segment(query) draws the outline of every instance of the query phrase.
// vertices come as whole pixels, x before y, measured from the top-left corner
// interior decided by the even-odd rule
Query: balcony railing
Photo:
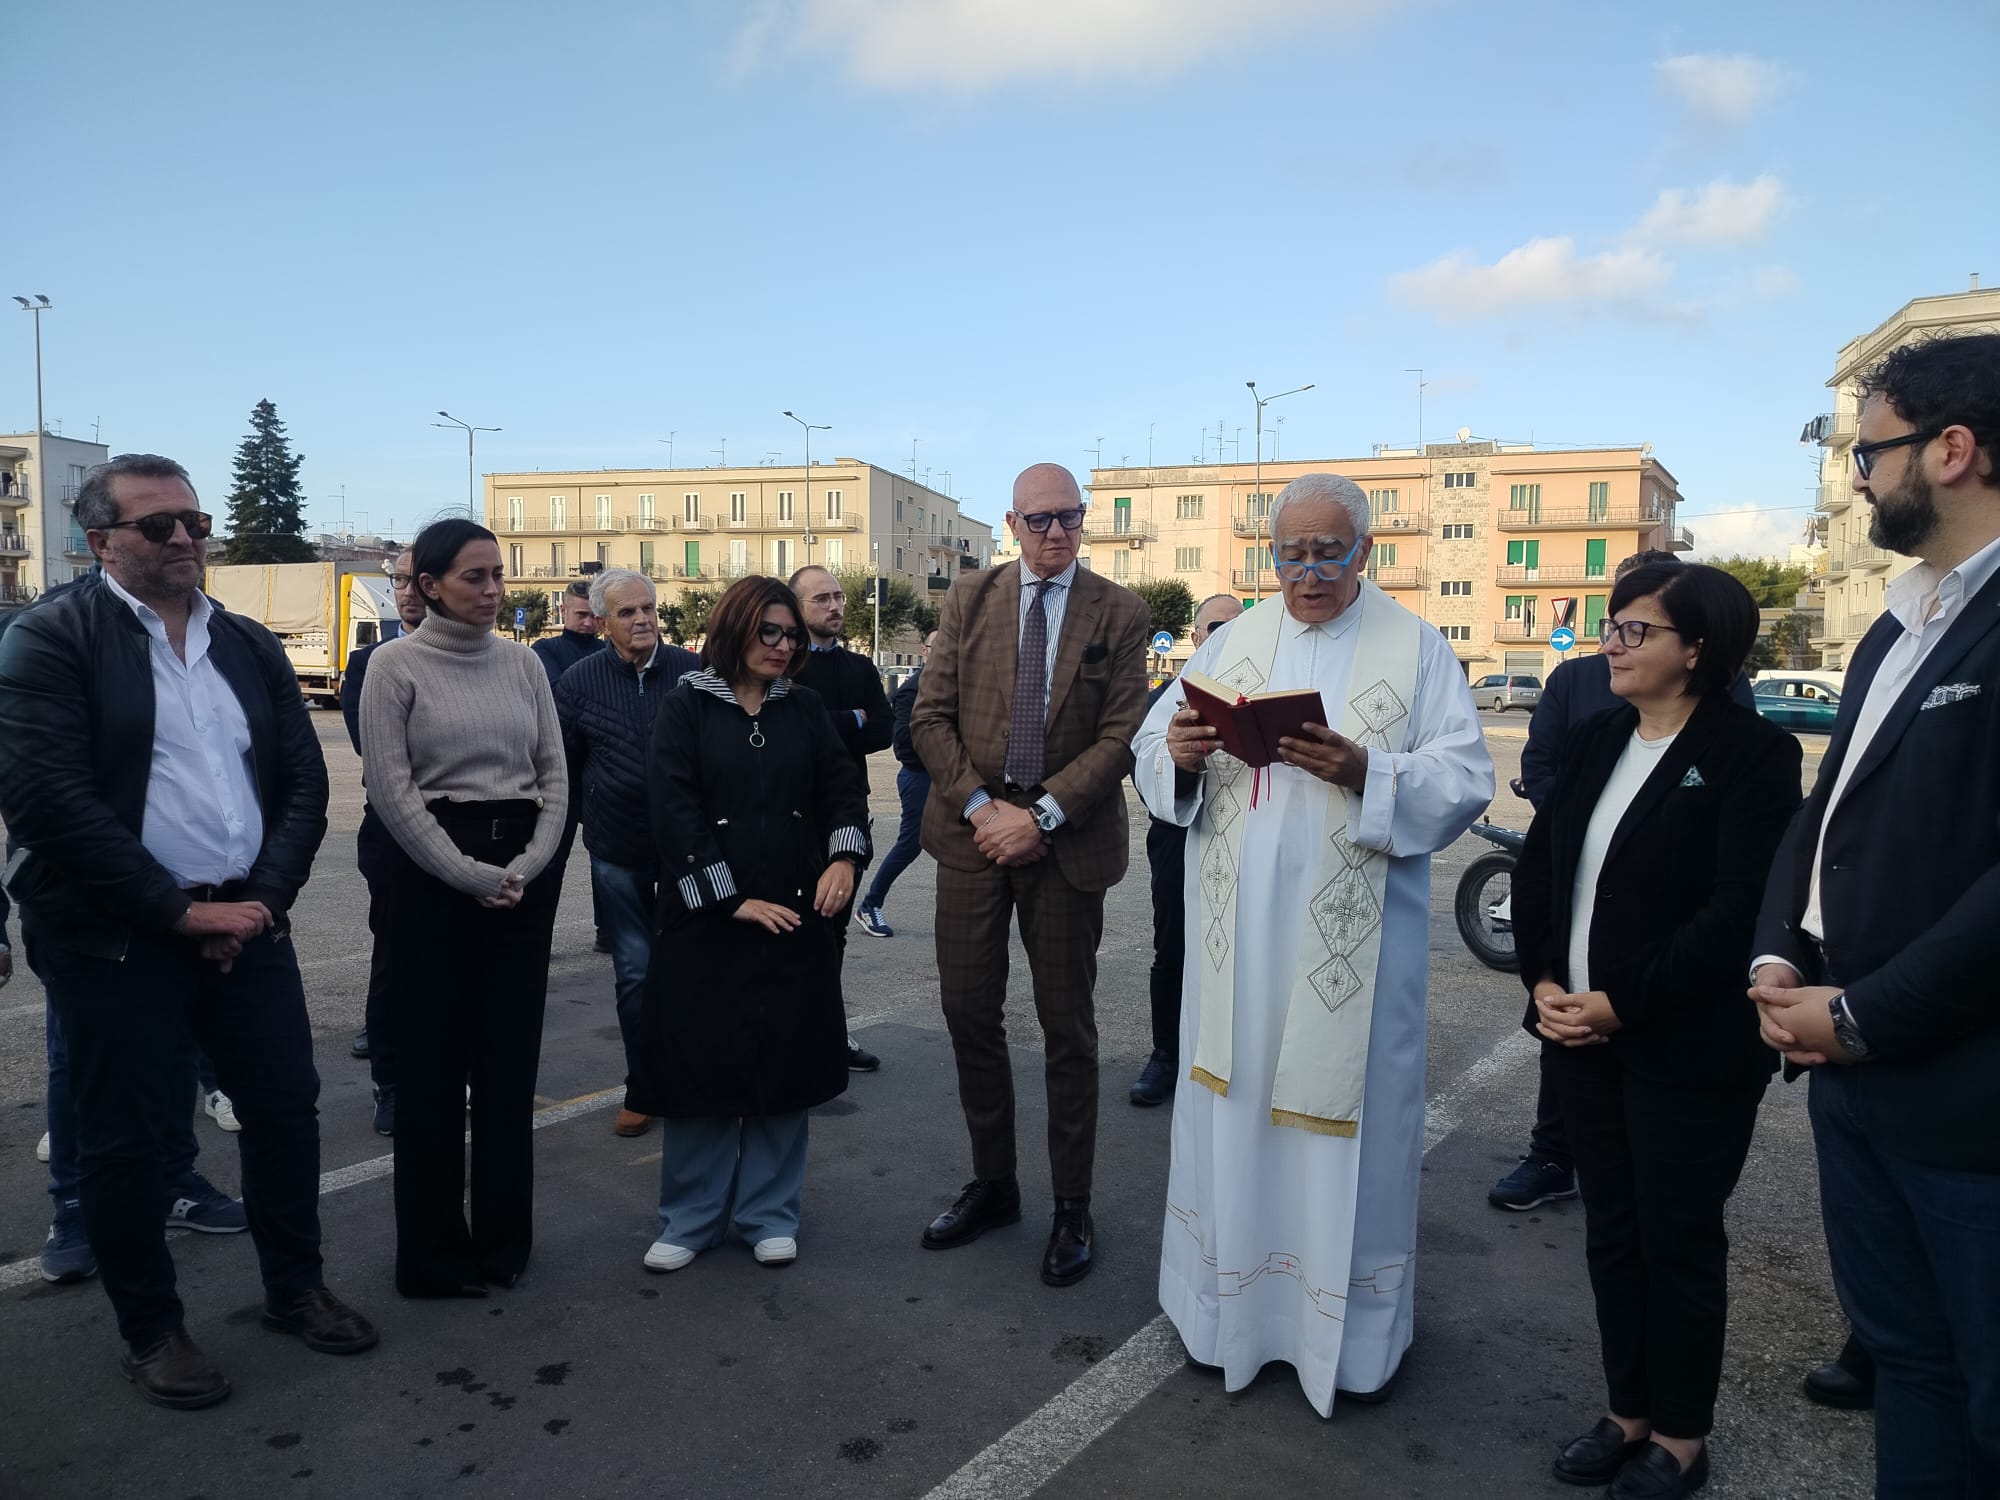
[[[1835,447],[1850,445],[1856,438],[1858,426],[1858,411],[1836,413],[1829,431],[1828,445]]]
[[[1857,497],[1849,481],[1841,481],[1823,483],[1819,488],[1817,507],[1819,511],[1830,514],[1842,512],[1849,508]]]
[[[1128,540],[1155,541],[1158,537],[1157,527],[1148,520],[1132,517],[1128,511],[1120,511],[1115,508],[1111,512],[1097,511],[1086,511],[1083,532],[1085,541],[1124,541]]]
[[[77,530],[73,530],[67,533],[64,545],[65,555],[74,558],[89,559],[94,556],[83,533]]]
[[[1546,639],[1548,627],[1541,622],[1511,619],[1497,622],[1494,628],[1494,640],[1502,642],[1532,642]]]
[[[1692,551],[1697,546],[1695,533],[1690,528],[1683,526],[1674,526],[1669,529],[1668,548],[1673,551]]]
[[[1849,558],[1850,566],[1855,568],[1872,567],[1886,567],[1892,563],[1895,555],[1883,548],[1864,542],[1857,542],[1850,545]]]
[[[630,518],[623,521],[614,516],[600,516],[593,513],[556,517],[546,513],[523,514],[519,526],[510,519],[503,522],[505,533],[545,533],[575,535],[618,535],[625,531]]]
[[[1232,531],[1237,537],[1254,540],[1266,536],[1268,532],[1266,516],[1239,514],[1232,519]]]
[[[1260,570],[1234,569],[1231,573],[1231,583],[1233,588],[1240,589],[1260,588],[1266,591],[1277,592],[1279,581],[1273,569],[1267,567]]]
[[[1497,524],[1501,531],[1568,530],[1619,527],[1647,527],[1667,521],[1666,508],[1642,501],[1579,507],[1532,506],[1502,509],[1497,512]]]
[[[19,532],[0,530],[0,556],[25,558],[31,555],[29,542],[25,535]]]
[[[1368,577],[1384,590],[1419,589],[1425,587],[1425,571],[1419,566],[1384,566],[1368,570]]]
[[[1397,510],[1376,513],[1371,517],[1370,534],[1379,537],[1394,537],[1399,535],[1427,533],[1430,528],[1428,516],[1426,512]]]
[[[1612,577],[1607,569],[1586,564],[1551,566],[1499,565],[1496,569],[1495,584],[1530,586],[1576,584],[1593,584],[1607,587]]]
[[[0,584],[0,607],[13,607],[25,605],[33,601],[38,591],[32,586],[17,584]]]
[[[32,499],[31,482],[25,479],[11,480],[4,488],[0,488],[0,506],[17,506],[29,504]]]
[[[675,565],[670,569],[672,578],[685,581],[705,581],[715,576],[714,565],[698,563],[692,566]]]

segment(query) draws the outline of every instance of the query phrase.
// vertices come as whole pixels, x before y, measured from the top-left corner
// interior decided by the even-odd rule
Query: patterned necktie
[[[1033,592],[1020,633],[1016,680],[1011,709],[1009,740],[1004,769],[1007,780],[1023,788],[1032,788],[1040,783],[1044,772],[1047,674],[1047,619],[1044,600],[1051,581],[1038,579],[1032,586]]]

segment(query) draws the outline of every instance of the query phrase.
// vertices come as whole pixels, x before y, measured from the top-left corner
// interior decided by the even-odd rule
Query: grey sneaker
[[[190,1172],[178,1190],[165,1221],[167,1228],[183,1228],[204,1233],[223,1234],[240,1232],[247,1228],[247,1217],[242,1202],[219,1191],[198,1172]]]
[[[61,1284],[85,1280],[97,1274],[97,1263],[85,1234],[78,1201],[73,1199],[59,1205],[49,1228],[40,1259],[41,1275],[46,1282]]]

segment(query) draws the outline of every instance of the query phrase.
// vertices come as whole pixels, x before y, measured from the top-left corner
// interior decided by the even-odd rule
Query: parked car
[[[1479,678],[1471,685],[1476,703],[1499,712],[1510,708],[1533,709],[1539,701],[1542,684],[1537,676],[1523,674],[1492,674]]]
[[[1773,722],[1796,732],[1831,733],[1838,715],[1839,693],[1822,682],[1808,677],[1763,677],[1753,683],[1753,692],[1758,713]]]

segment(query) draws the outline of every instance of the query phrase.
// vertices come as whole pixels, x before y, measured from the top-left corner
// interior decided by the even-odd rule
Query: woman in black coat
[[[664,1118],[659,1238],[643,1259],[649,1271],[676,1271],[735,1228],[765,1265],[794,1260],[811,1108],[841,1094],[847,1085],[846,1026],[840,984],[839,924],[869,853],[866,787],[818,696],[790,680],[804,662],[807,640],[796,599],[779,580],[754,575],[731,585],[711,615],[700,671],[688,674],[668,695],[655,726],[649,789],[653,830],[662,861],[660,912],[642,1017],[642,1048],[627,1107]]]
[[[1664,563],[1637,568],[1615,587],[1601,645],[1623,706],[1589,720],[1566,743],[1554,790],[1532,824],[1513,882],[1513,916],[1520,971],[1531,997],[1524,1025],[1548,1047],[1577,1163],[1586,1220],[1586,1247],[1609,1396],[1607,1417],[1561,1450],[1555,1477],[1577,1484],[1610,1484],[1619,1500],[1690,1494],[1703,1483],[1724,1343],[1728,1243],[1722,1215],[1747,1155],[1760,1098],[1775,1064],[1745,995],[1755,919],[1774,850],[1800,799],[1801,749],[1796,738],[1728,699],[1758,627],[1755,603],[1739,581],[1715,568]]]

